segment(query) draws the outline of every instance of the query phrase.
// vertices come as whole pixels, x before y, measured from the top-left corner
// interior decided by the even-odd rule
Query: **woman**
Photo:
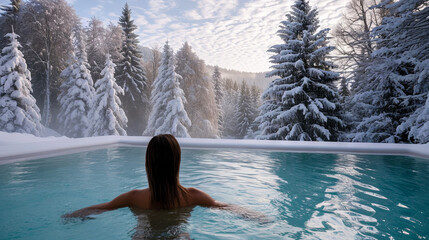
[[[125,207],[129,207],[135,209],[175,209],[196,206],[223,208],[248,218],[256,218],[265,222],[265,216],[261,213],[250,211],[244,208],[237,206],[223,203],[216,201],[206,193],[196,188],[186,188],[181,185],[179,181],[179,173],[181,158],[181,149],[175,137],[169,134],[163,134],[155,136],[151,139],[147,147],[146,154],[146,161],[145,165],[149,186],[149,188],[141,190],[134,190],[120,195],[111,201],[95,205],[78,210],[72,213],[63,215],[63,217],[79,217],[83,218],[91,214],[98,214],[103,212]]]

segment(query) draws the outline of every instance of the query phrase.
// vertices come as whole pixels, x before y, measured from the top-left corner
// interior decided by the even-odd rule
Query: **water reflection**
[[[283,212],[277,206],[272,204],[279,199],[285,199],[287,198],[280,187],[288,182],[277,175],[278,164],[273,159],[270,152],[237,151],[225,150],[221,151],[211,150],[184,150],[182,153],[181,182],[186,186],[193,186],[199,188],[208,193],[217,200],[245,207],[252,210],[258,211],[275,220],[274,222],[263,226],[253,226],[251,222],[246,222],[240,221],[240,217],[236,216],[230,216],[226,213],[218,212],[208,220],[198,215],[197,219],[210,222],[209,230],[196,233],[204,235],[208,232],[217,232],[220,239],[229,239],[233,236],[230,231],[236,231],[235,236],[244,236],[238,234],[243,234],[246,236],[258,235],[262,229],[269,230],[264,233],[264,237],[268,239],[279,239],[279,232],[286,231],[290,234],[301,230],[294,226],[290,225],[287,221],[279,220],[277,216],[282,216]],[[199,231],[200,226],[197,226],[195,231]],[[231,222],[226,223],[229,218]],[[240,239],[240,237],[235,237],[235,239]],[[205,223],[201,222],[197,225]],[[219,222],[218,225],[213,224]]]
[[[191,214],[193,208],[184,208],[176,210],[147,210],[131,209],[136,217],[137,221],[137,226],[135,227],[135,231],[132,236],[132,239],[191,239],[187,229],[188,224],[188,220]]]
[[[386,199],[386,198],[373,192],[379,192],[379,189],[369,184],[359,182],[363,174],[361,168],[357,166],[358,159],[353,155],[338,155],[334,169],[334,174],[326,174],[327,177],[334,179],[337,182],[332,186],[327,187],[325,191],[325,199],[315,206],[315,210],[311,217],[306,223],[307,230],[310,235],[325,239],[355,239],[359,238],[374,239],[374,235],[380,233],[377,228],[378,222],[376,218],[371,216],[377,211],[367,203],[357,196],[360,191],[372,196],[379,196],[379,198]]]
[[[275,198],[279,194],[277,190],[279,187],[278,182],[282,180],[274,173],[271,159],[266,154],[255,154],[244,151],[211,151],[193,150],[190,153],[188,149],[184,149],[182,156],[182,162],[180,176],[181,181],[184,186],[200,188],[208,193],[217,200],[237,204],[250,204],[265,206],[269,203],[269,199]]]
[[[375,170],[366,174],[373,178],[372,185],[380,189],[379,194],[386,197],[388,199],[371,198],[373,206],[383,205],[386,209],[379,208],[373,216],[378,219],[380,224],[378,228],[381,232],[388,233],[395,238],[402,239],[427,239],[429,235],[429,219],[428,215],[429,211],[429,186],[427,183],[429,180],[428,162],[424,159],[414,159],[398,156],[361,156],[361,165]]]
[[[224,211],[196,207],[182,212],[165,213],[146,211],[132,213],[125,209],[102,214],[93,221],[71,225],[61,225],[57,219],[63,214],[78,208],[110,200],[116,196],[131,189],[147,187],[144,165],[144,148],[131,148],[122,147],[5,165],[0,168],[0,213],[8,218],[8,223],[0,227],[0,236],[26,239],[30,238],[47,239],[81,239],[83,235],[88,239],[120,239],[128,236],[137,239],[165,238],[226,239],[338,239],[427,239],[429,235],[429,164],[426,160],[395,156],[376,156],[294,153],[254,151],[212,150],[183,150],[180,178],[183,186],[199,188],[218,200],[243,206],[263,213],[273,219],[273,223],[261,225]],[[94,229],[109,229],[100,231]]]
[[[319,155],[300,153],[271,152],[270,157],[274,164],[273,170],[276,175],[280,177],[282,181],[278,181],[279,187],[278,191],[282,194],[277,198],[272,200],[271,204],[278,209],[279,215],[279,221],[286,222],[294,228],[291,232],[289,228],[283,228],[281,231],[284,236],[295,239],[301,239],[305,230],[305,221],[309,219],[313,213],[315,207],[324,197],[324,191],[330,183],[329,178],[324,175],[327,171],[329,172],[335,162],[330,155]]]

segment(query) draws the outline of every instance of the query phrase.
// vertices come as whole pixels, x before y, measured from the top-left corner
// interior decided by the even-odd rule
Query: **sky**
[[[266,51],[273,45],[282,42],[276,34],[280,22],[285,19],[285,14],[289,12],[294,0],[183,0],[90,0],[65,0],[74,8],[85,24],[90,18],[95,16],[107,24],[111,22],[117,22],[125,2],[129,4],[135,24],[138,26],[137,32],[140,42],[144,46],[161,48],[167,40],[176,52],[186,40],[200,58],[210,65],[217,65],[224,68],[250,72],[263,72],[268,71],[270,66],[269,59],[271,54]],[[333,29],[340,19],[348,0],[310,0],[310,6],[318,8],[321,27]],[[9,4],[9,0],[0,0],[0,5]]]

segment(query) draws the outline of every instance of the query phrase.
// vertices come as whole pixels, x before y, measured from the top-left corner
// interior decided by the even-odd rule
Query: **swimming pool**
[[[134,188],[148,187],[143,163],[145,148],[135,147],[115,147],[86,152],[0,165],[0,211],[2,222],[0,229],[0,239],[125,239],[155,236],[188,236],[193,239],[294,239],[298,238],[345,239],[427,239],[429,235],[429,185],[429,163],[426,159],[398,156],[374,155],[297,153],[256,150],[246,150],[182,149],[181,183],[185,186],[193,186],[207,192],[217,200],[239,205],[262,212],[273,221],[266,223],[245,219],[225,211],[198,207],[168,212],[133,212],[128,209],[122,209],[95,216],[92,220],[65,221],[59,217],[63,214],[92,204],[110,200],[119,194]]]

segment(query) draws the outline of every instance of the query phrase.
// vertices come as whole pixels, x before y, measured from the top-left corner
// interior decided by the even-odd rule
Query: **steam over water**
[[[427,239],[429,235],[429,160],[397,156],[381,156],[292,153],[253,151],[209,150],[197,150],[183,149],[180,175],[182,184],[187,187],[196,187],[208,193],[217,200],[234,204],[264,213],[271,221],[262,223],[256,220],[250,220],[222,210],[197,207],[172,211],[147,211],[123,209],[94,216],[94,219],[65,221],[59,217],[63,214],[93,204],[111,200],[119,194],[135,188],[146,188],[147,183],[144,165],[144,148],[121,147],[4,165],[0,165],[0,211],[2,222],[0,226],[0,239],[22,238],[27,239],[147,239],[155,238],[208,239],[250,239],[254,238],[283,239]]]

